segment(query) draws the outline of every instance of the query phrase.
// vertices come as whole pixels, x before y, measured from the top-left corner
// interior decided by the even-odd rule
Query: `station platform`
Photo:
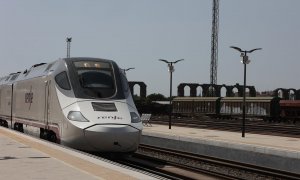
[[[10,130],[6,128],[0,127],[0,175],[1,179],[7,179],[11,180],[18,179],[29,180],[33,179],[54,180],[85,180],[108,179],[112,180],[127,179],[155,179],[157,178],[122,167],[115,164],[94,158],[78,151],[63,147],[53,143],[25,135],[21,133]]]
[[[141,143],[156,146],[188,152],[203,155],[211,156],[240,162],[253,164],[289,172],[300,174],[300,139],[296,138],[264,135],[246,133],[244,139],[241,133],[224,131],[194,128],[173,126],[169,130],[169,126],[163,125],[152,124],[152,126],[144,126],[143,134]]]

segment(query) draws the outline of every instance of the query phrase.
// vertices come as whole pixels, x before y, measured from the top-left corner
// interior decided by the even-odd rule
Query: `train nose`
[[[108,151],[113,152],[111,151],[122,152],[130,152],[135,151],[137,150],[141,135],[141,131],[131,126],[127,125],[95,125],[93,126],[88,128],[84,130],[84,134],[85,138],[89,145],[93,147],[96,151]]]

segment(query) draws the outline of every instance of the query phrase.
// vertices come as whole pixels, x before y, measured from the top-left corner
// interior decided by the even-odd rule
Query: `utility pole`
[[[219,21],[219,0],[213,0],[212,17],[212,25],[211,44],[211,54],[210,73],[210,82],[211,86],[216,84],[217,84],[217,75],[218,57],[218,39]],[[213,96],[214,92],[214,91],[211,87],[209,92],[210,96]]]

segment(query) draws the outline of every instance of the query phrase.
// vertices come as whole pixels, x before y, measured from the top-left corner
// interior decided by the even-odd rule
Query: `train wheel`
[[[17,130],[17,123],[14,123],[14,125],[13,129],[16,130]]]
[[[6,120],[5,123],[4,127],[8,128],[8,124]]]
[[[56,143],[57,142],[57,138],[55,133],[53,131],[41,128],[40,129],[40,138],[43,139],[48,140],[48,141]]]
[[[46,139],[47,134],[46,133],[44,129],[42,128],[40,128],[40,138],[42,139]]]
[[[52,142],[56,143],[57,141],[57,139],[56,134],[52,131],[48,131],[48,134],[47,139]]]
[[[24,124],[18,123],[14,123],[14,128],[13,129],[20,132],[24,132],[23,125]],[[7,124],[7,126],[8,126],[8,125]]]
[[[23,124],[19,124],[18,127],[18,131],[22,132],[23,133],[24,133]]]
[[[0,125],[6,127],[7,122],[4,120],[0,120]]]

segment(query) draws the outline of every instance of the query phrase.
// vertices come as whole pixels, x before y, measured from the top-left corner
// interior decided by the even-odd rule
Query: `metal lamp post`
[[[70,49],[72,38],[73,37],[68,37],[66,38],[67,46],[67,58],[70,58]]]
[[[136,69],[134,67],[130,67],[132,68],[123,69],[125,75],[126,75],[126,71],[128,71],[132,69]]]
[[[245,118],[246,114],[245,110],[246,104],[246,65],[250,63],[250,61],[247,55],[247,53],[251,53],[257,50],[262,50],[262,48],[256,48],[249,51],[243,50],[241,48],[233,46],[230,46],[230,48],[232,48],[240,52],[241,52],[242,61],[241,61],[244,65],[244,78],[243,95],[243,112],[242,129],[242,137],[245,137]]]
[[[172,117],[171,119],[172,113],[172,74],[175,70],[173,64],[174,64],[180,61],[182,61],[185,59],[181,59],[174,61],[171,62],[163,59],[160,59],[158,60],[164,62],[168,64],[168,70],[170,73],[170,92],[169,101],[170,105],[169,114],[169,129],[171,129],[171,125]]]

